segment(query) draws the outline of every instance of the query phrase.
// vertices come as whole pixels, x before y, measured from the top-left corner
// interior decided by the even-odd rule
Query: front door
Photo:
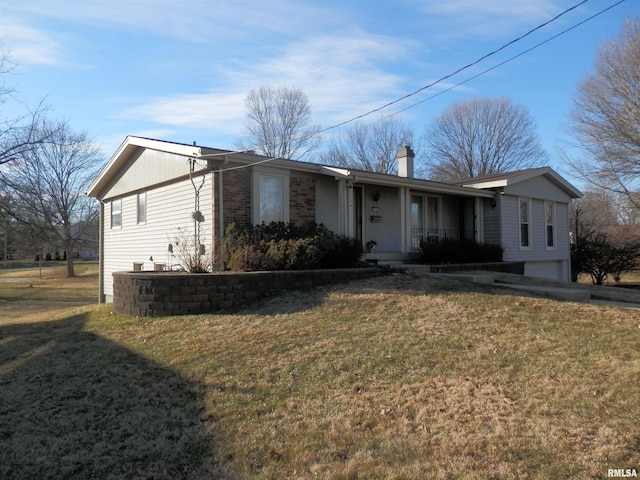
[[[474,198],[467,197],[460,200],[460,239],[475,239],[475,210],[474,205],[475,203]]]

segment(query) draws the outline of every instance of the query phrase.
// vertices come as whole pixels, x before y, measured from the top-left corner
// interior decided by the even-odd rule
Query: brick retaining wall
[[[237,273],[227,272],[204,274],[190,274],[178,272],[113,272],[114,286],[113,307],[115,313],[143,317],[211,313],[219,310],[244,304],[258,298],[284,291],[308,288],[353,280],[382,276],[391,273],[389,269],[368,268],[348,269],[296,271],[256,272]]]

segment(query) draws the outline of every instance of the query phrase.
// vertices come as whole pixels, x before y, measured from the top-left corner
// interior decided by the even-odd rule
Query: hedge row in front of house
[[[348,268],[357,266],[363,251],[361,241],[342,235],[335,234],[323,225],[310,222],[299,226],[293,223],[273,222],[256,226],[231,224],[226,228],[224,240],[224,262],[226,270],[237,271],[269,271]]]

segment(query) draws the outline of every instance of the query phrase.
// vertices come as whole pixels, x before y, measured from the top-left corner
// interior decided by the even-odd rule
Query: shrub
[[[589,232],[578,239],[571,245],[572,275],[576,278],[579,273],[586,273],[590,275],[593,284],[602,285],[610,274],[613,275],[615,282],[619,283],[621,275],[637,267],[637,260],[640,255],[640,245],[636,239],[625,239],[616,241],[604,232]]]
[[[500,245],[480,243],[474,240],[454,240],[446,238],[442,239],[423,240],[420,244],[420,262],[424,264],[429,264],[433,265],[442,264],[475,263],[500,262],[503,257],[503,249]]]
[[[227,227],[224,240],[225,264],[227,269],[235,271],[280,270],[296,270],[316,268],[337,268],[354,266],[358,261],[362,253],[362,247],[357,240],[333,233],[321,224],[309,223],[302,225],[280,222],[253,226],[232,224]]]

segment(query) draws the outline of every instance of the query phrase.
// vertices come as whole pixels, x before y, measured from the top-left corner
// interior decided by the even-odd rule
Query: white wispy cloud
[[[524,25],[531,25],[535,22],[541,22],[550,18],[564,9],[557,0],[493,0],[489,1],[481,0],[449,0],[445,1],[422,2],[417,6],[426,16],[427,20],[434,25],[443,25],[447,27],[441,29],[440,35],[452,38],[459,37],[497,37],[521,30]]]
[[[62,48],[59,42],[45,31],[27,25],[17,19],[10,17],[0,17],[0,32],[2,32],[2,36],[1,40],[4,47],[8,50],[11,60],[19,65],[24,64],[33,64],[54,65],[64,63]]]
[[[124,27],[160,36],[195,42],[219,40],[224,41],[256,32],[271,32],[290,33],[304,28],[307,22],[321,23],[332,16],[330,12],[312,4],[302,4],[293,0],[271,0],[267,6],[257,6],[254,0],[237,0],[233,2],[190,0],[137,0],[133,2],[129,0],[94,1],[78,0],[58,0],[53,8],[50,0],[30,0],[26,2],[17,2],[13,0],[0,0],[2,10],[24,15],[57,18],[65,21],[89,24],[104,28]],[[292,22],[292,17],[298,21]]]
[[[150,122],[157,125],[200,128],[205,127],[227,134],[237,134],[239,130],[239,125],[244,114],[244,102],[245,92],[231,93],[225,90],[198,94],[181,94],[157,98],[142,104],[133,106],[115,115],[121,118],[132,118],[144,122]]]
[[[380,105],[401,91],[403,82],[402,65],[411,52],[411,44],[405,41],[355,30],[343,35],[321,35],[283,48],[283,55],[266,59],[262,62],[228,67],[220,72],[224,79],[222,85],[214,91],[197,94],[182,94],[156,99],[126,110],[123,115],[169,125],[200,126],[205,122],[220,131],[237,134],[242,130],[242,122],[245,115],[244,100],[248,91],[261,85],[298,87],[308,95],[316,123],[329,124],[336,123]],[[398,62],[398,72],[389,73],[381,68],[380,62]]]

